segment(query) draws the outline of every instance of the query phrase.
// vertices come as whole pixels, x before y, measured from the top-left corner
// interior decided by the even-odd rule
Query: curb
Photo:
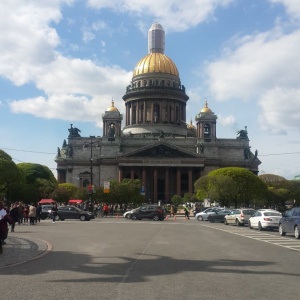
[[[7,244],[3,248],[3,253],[0,257],[1,258],[0,265],[0,270],[6,268],[15,266],[29,262],[40,258],[52,251],[52,245],[48,242],[40,239],[28,237],[16,236],[11,236],[6,239]]]

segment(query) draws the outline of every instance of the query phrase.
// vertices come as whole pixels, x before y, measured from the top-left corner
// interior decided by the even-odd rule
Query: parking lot
[[[135,299],[230,299],[244,298],[261,299],[298,299],[298,290],[300,270],[300,241],[290,236],[280,237],[278,232],[251,230],[247,227],[226,226],[221,223],[198,222],[194,219],[186,220],[181,217],[160,221],[146,220],[136,221],[113,217],[111,218],[99,218],[86,222],[74,220],[59,221],[54,224],[48,219],[35,226],[17,226],[14,234],[48,241],[53,247],[50,253],[39,259],[0,271],[0,276],[3,297],[9,297],[11,282],[19,282],[14,288],[14,296],[23,299]],[[28,289],[33,284],[38,288]]]

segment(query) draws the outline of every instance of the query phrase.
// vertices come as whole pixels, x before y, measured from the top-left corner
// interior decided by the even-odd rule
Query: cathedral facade
[[[243,167],[257,174],[260,162],[257,156],[257,151],[253,154],[250,149],[247,128],[239,131],[236,138],[228,139],[217,138],[217,116],[208,106],[207,101],[195,117],[196,126],[186,121],[186,106],[189,98],[185,91],[185,87],[181,82],[178,70],[174,62],[164,53],[165,47],[165,32],[160,24],[154,23],[148,33],[148,54],[141,59],[134,68],[131,84],[127,88],[124,96],[125,112],[124,117],[112,102],[103,115],[103,136],[81,137],[80,130],[71,125],[68,138],[58,150],[55,160],[57,164],[57,176],[59,183],[69,182],[81,187],[87,187],[91,185],[103,186],[106,181],[117,180],[121,181],[125,178],[140,179],[144,185],[142,191],[145,196],[145,202],[155,203],[161,201],[168,203],[175,194],[182,196],[186,193],[194,193],[193,184],[200,177],[206,175],[212,170],[223,167]],[[122,121],[125,125],[122,129]]]

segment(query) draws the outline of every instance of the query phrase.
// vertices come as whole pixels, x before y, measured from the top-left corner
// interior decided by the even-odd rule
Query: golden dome
[[[190,129],[196,129],[196,127],[192,124],[192,120],[191,119],[190,124],[187,124],[187,128]]]
[[[208,107],[207,100],[205,103],[205,107],[200,111],[205,113],[209,112],[211,112],[213,111],[209,108]]]
[[[111,108],[110,106],[106,111],[113,111],[118,112],[118,110],[114,105],[114,101],[112,100]]]
[[[147,55],[140,60],[137,64],[132,75],[135,76],[147,73],[165,73],[174,75],[178,77],[179,77],[179,73],[177,68],[174,62],[167,56],[164,54],[155,52]]]

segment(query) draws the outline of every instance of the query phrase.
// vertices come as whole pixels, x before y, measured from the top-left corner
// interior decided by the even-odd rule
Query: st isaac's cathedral
[[[137,63],[134,69],[131,84],[126,87],[126,91],[123,97],[125,108],[124,117],[115,105],[113,101],[102,116],[103,122],[103,136],[97,136],[81,137],[80,130],[71,125],[67,141],[64,140],[62,148],[58,148],[58,152],[56,158],[58,179],[59,183],[73,183],[81,187],[86,187],[91,184],[102,187],[106,181],[117,180],[121,181],[125,178],[140,179],[143,183],[143,190],[146,201],[157,203],[159,201],[170,202],[171,197],[176,194],[182,196],[186,193],[193,193],[194,182],[200,177],[206,175],[211,171],[223,167],[243,167],[257,174],[260,161],[257,157],[257,151],[253,154],[250,149],[247,128],[238,132],[236,137],[231,139],[217,138],[217,116],[209,107],[207,101],[195,117],[196,126],[186,121],[186,106],[189,98],[182,83],[175,63],[164,53],[165,47],[165,32],[160,24],[154,23],[148,33],[148,54]],[[122,128],[122,120],[126,126]]]

